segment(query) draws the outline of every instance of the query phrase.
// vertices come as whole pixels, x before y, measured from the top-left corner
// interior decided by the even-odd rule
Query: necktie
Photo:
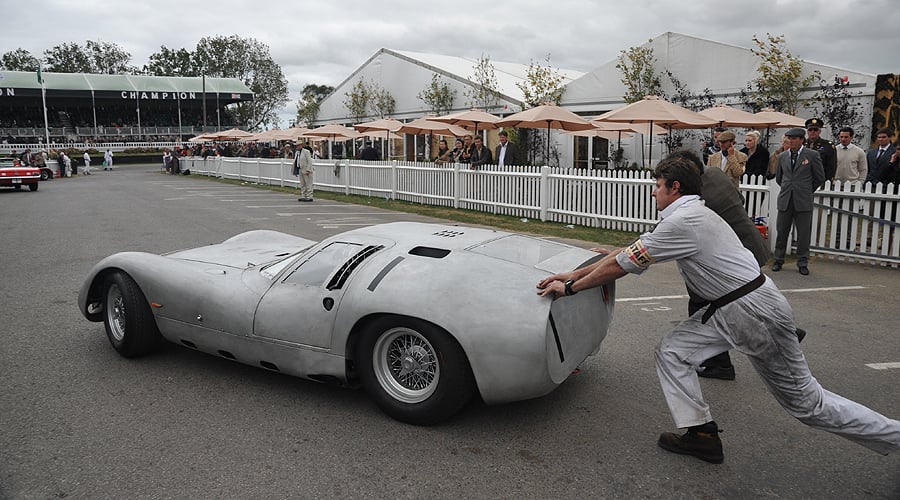
[[[797,152],[795,151],[791,151],[791,165],[792,169],[794,168],[797,157]]]
[[[848,146],[844,145],[843,148],[845,150],[849,149],[848,148]]]
[[[877,161],[881,157],[885,150],[880,148],[877,154],[876,159]]]

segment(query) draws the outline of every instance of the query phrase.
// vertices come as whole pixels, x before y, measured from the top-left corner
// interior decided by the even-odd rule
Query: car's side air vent
[[[408,254],[420,256],[435,258],[439,259],[444,257],[450,253],[450,250],[437,248],[429,247],[418,246],[410,250]]]
[[[459,236],[464,234],[464,232],[460,231],[447,230],[443,230],[432,234],[432,235],[443,237],[454,237]]]
[[[328,290],[341,289],[354,270],[367,258],[385,247],[383,246],[367,246],[344,263],[341,267],[335,274],[326,287]]]

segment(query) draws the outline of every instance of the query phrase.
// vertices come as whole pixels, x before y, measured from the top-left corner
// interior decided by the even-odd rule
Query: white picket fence
[[[471,171],[463,165],[437,165],[433,163],[389,161],[381,162],[316,160],[314,176],[314,189],[480,211],[565,224],[637,232],[649,231],[659,220],[655,202],[650,195],[655,183],[648,171],[590,170],[542,167],[488,167]],[[815,197],[811,252],[820,256],[900,267],[900,239],[898,229],[900,197],[893,186],[828,183]],[[182,159],[181,166],[199,174],[271,185],[298,187],[298,178],[292,175],[291,159],[272,159],[211,157],[206,160],[196,157]],[[745,176],[740,187],[749,216],[767,221],[769,241],[774,245],[776,204],[779,188],[774,181]]]

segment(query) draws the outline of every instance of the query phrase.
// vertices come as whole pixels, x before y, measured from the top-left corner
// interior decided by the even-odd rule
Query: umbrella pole
[[[650,169],[652,170],[652,143],[653,139],[652,128],[653,122],[651,119],[648,131],[649,134],[648,139],[649,148],[648,155],[648,160]]]
[[[615,159],[615,167],[618,168],[619,156],[619,152],[621,149],[621,138],[622,130],[618,131],[617,145],[614,157]]]
[[[547,145],[545,161],[548,167],[549,165],[550,143],[550,121],[548,121],[547,124]]]

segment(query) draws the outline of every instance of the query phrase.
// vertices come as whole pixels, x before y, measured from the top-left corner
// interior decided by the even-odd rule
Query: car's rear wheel
[[[14,186],[14,190],[18,191],[19,189],[20,191],[22,187],[21,184],[15,184]]]
[[[44,181],[48,180],[50,179],[50,175],[49,171],[45,170],[41,170],[41,180]]]
[[[411,318],[383,317],[370,325],[360,343],[357,357],[361,380],[367,392],[384,412],[397,420],[416,425],[432,425],[455,415],[466,405],[473,395],[475,385],[466,355],[458,343],[445,331],[424,321]]]
[[[29,185],[29,189],[32,191],[37,191],[39,187],[38,183],[34,183]]]
[[[128,274],[121,272],[115,272],[108,276],[104,283],[104,324],[109,341],[119,354],[125,357],[133,357],[148,354],[156,350],[160,346],[161,337],[146,298],[135,281]]]

